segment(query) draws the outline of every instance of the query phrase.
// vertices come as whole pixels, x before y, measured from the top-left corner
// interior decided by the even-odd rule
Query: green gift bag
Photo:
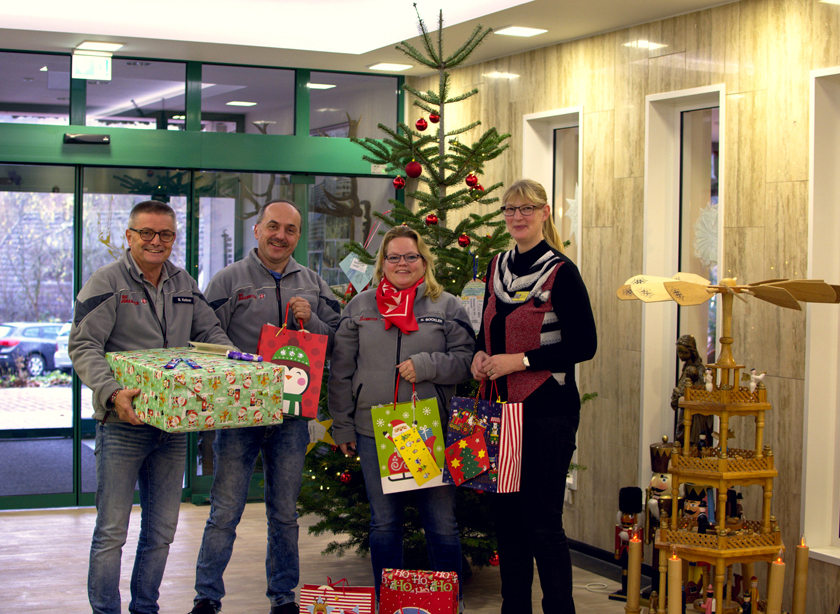
[[[445,462],[444,450],[445,444],[437,399],[418,399],[414,394],[412,401],[371,407],[371,411],[375,435],[383,493],[390,493],[434,487],[443,485],[442,472]],[[416,428],[420,436],[432,455],[442,473],[420,485],[416,481],[396,447],[394,441],[400,435],[412,428]]]

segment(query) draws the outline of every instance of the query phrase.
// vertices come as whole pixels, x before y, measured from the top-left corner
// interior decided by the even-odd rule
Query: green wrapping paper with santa
[[[258,353],[267,361],[285,367],[283,395],[283,413],[290,416],[312,419],[317,418],[318,405],[327,347],[328,337],[303,330],[290,330],[285,325],[281,328],[266,323],[261,330],[258,346]]]

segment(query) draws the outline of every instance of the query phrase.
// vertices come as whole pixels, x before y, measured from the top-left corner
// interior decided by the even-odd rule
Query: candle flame
[[[804,534],[801,537],[800,546],[805,547],[806,545],[806,540]]]
[[[674,546],[672,546],[672,554],[671,559],[674,560],[678,560],[677,551],[676,547]]]
[[[631,535],[631,541],[635,542],[639,542],[641,541],[640,534],[640,528],[637,527],[632,530]]]
[[[778,563],[783,563],[783,550],[780,549],[777,555],[777,557],[775,561],[773,562]]]

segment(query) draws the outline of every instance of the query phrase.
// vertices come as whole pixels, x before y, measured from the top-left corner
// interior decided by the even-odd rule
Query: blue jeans
[[[96,424],[96,444],[95,448],[97,479],[96,503],[97,517],[91,545],[88,584],[89,601],[95,614],[119,614],[121,610],[119,585],[122,548],[126,540],[136,485],[139,481],[141,509],[140,532],[130,585],[131,598],[129,612],[141,614],[156,614],[159,610],[158,604],[159,590],[169,551],[177,526],[186,457],[187,439],[185,434],[170,434],[151,426],[111,422]]]
[[[379,596],[383,568],[403,569],[403,514],[407,496],[412,493],[418,506],[425,533],[430,564],[432,571],[456,571],[461,581],[461,548],[459,532],[455,517],[455,487],[450,485],[397,493],[384,494],[382,488],[375,439],[358,433],[356,441],[371,511],[370,551],[377,597]],[[462,584],[459,580],[459,593]]]
[[[223,575],[231,556],[237,528],[245,507],[250,482],[258,454],[262,452],[264,470],[266,515],[268,519],[268,540],[266,560],[267,595],[274,607],[295,601],[294,589],[299,579],[298,529],[296,504],[301,488],[304,459],[309,441],[307,421],[287,417],[281,425],[218,430],[214,443],[214,480],[211,492],[211,510],[205,528],[196,568],[196,602],[206,598],[219,607],[225,594]]]

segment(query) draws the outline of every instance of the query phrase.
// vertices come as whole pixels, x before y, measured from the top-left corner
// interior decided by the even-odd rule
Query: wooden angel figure
[[[706,369],[704,375],[705,388],[708,392],[712,392],[714,389],[714,377],[713,373],[711,369]]]

